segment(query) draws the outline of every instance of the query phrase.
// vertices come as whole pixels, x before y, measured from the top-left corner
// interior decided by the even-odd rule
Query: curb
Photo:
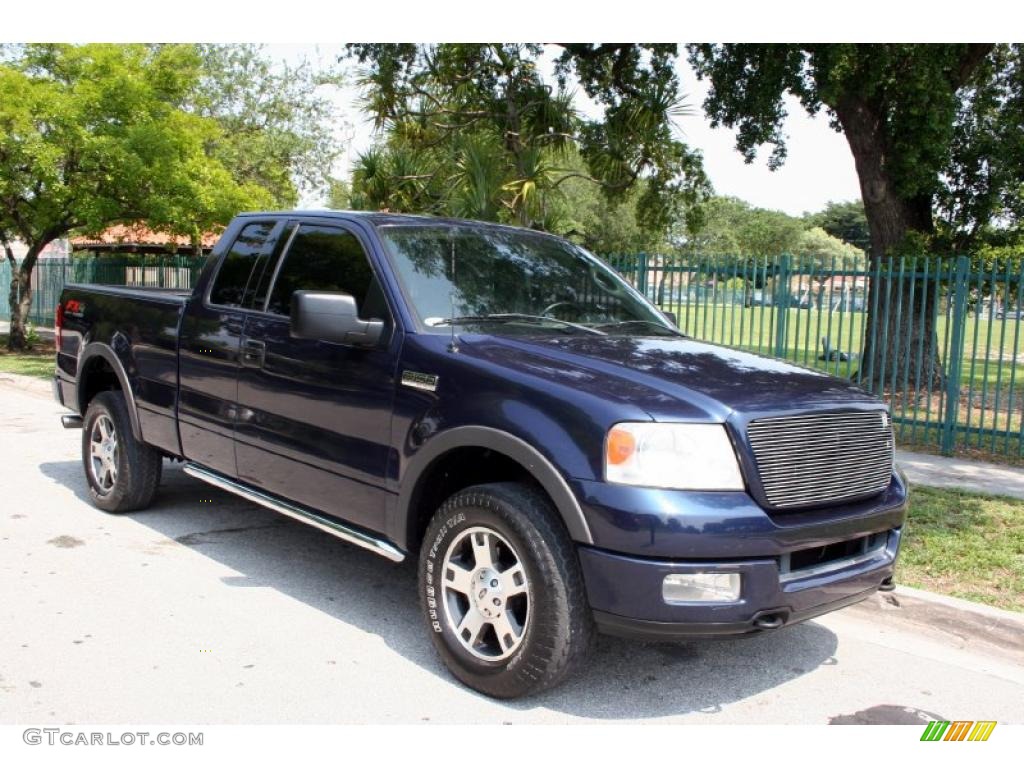
[[[1024,614],[900,585],[895,590],[889,593],[878,593],[860,604],[861,610],[882,617],[905,621],[955,637],[962,646],[979,641],[998,648],[1024,660]]]

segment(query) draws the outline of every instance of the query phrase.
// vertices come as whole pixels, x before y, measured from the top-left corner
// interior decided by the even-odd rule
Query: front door
[[[360,236],[343,226],[302,223],[291,237],[278,266],[263,312],[247,313],[241,346],[236,447],[239,477],[253,485],[372,530],[384,530],[385,484],[398,345],[391,313]],[[387,328],[376,346],[369,348],[291,337],[289,331],[291,296],[297,290],[338,291],[354,295],[362,318],[384,320]]]

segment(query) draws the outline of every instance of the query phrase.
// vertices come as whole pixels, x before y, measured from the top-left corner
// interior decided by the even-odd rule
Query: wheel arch
[[[405,470],[397,503],[396,543],[405,550],[416,544],[423,512],[420,508],[427,488],[445,461],[461,451],[472,450],[489,451],[519,466],[549,497],[572,540],[592,545],[593,539],[589,526],[577,499],[563,476],[552,463],[535,448],[520,438],[505,431],[479,426],[461,426],[446,430],[434,436],[413,456]],[[434,511],[427,510],[427,520]]]
[[[89,402],[98,392],[111,387],[96,387],[96,377],[113,375],[125,398],[133,435],[137,440],[142,441],[142,434],[134,395],[124,365],[113,349],[104,344],[94,342],[85,347],[79,359],[77,377],[77,403],[79,412],[84,418]]]

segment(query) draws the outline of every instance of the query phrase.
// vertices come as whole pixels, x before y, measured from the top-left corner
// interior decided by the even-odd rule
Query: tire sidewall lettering
[[[433,541],[425,559],[423,571],[424,595],[424,602],[430,627],[435,633],[443,634],[440,599],[443,599],[436,584],[437,574],[439,567],[437,563],[438,553],[443,551],[442,546],[455,529],[466,522],[466,516],[464,512],[457,512],[444,521]]]

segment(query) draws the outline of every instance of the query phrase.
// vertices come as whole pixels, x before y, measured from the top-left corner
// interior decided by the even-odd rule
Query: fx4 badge
[[[436,391],[438,383],[438,376],[419,372],[406,370],[402,372],[401,381],[402,385],[415,389],[432,392]]]

